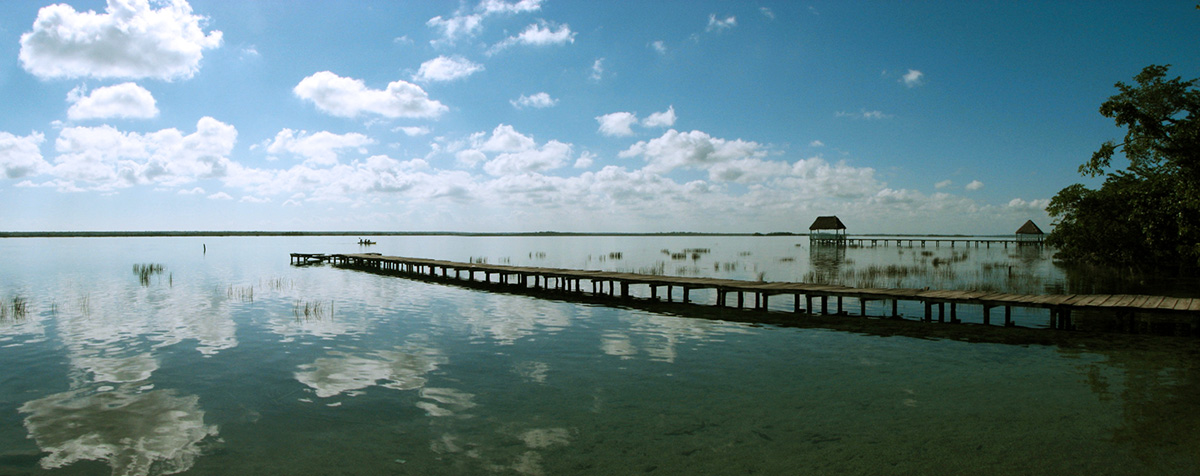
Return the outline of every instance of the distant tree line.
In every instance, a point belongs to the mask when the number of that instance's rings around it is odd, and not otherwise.
[[[1200,117],[1200,90],[1196,89],[1197,79],[1168,78],[1168,66],[1150,65],[1135,77],[1136,84],[1116,83],[1119,92],[1100,105],[1100,113],[1127,131],[1123,141],[1107,141],[1078,170],[1083,176],[1106,177],[1101,187],[1095,190],[1076,184],[1064,188],[1051,201],[1046,211],[1055,219],[1055,227],[1046,242],[1058,248],[1057,258],[1070,263],[1094,264],[1139,270],[1193,275],[1200,274]],[[1113,158],[1119,153],[1129,162],[1123,169],[1113,166]]]

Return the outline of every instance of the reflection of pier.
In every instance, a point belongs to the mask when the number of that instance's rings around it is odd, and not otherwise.
[[[891,246],[912,248],[917,247],[925,248],[929,246],[940,247],[946,243],[951,249],[958,245],[978,248],[982,245],[988,249],[993,244],[1007,248],[1011,245],[1016,246],[1042,246],[1043,242],[1017,239],[966,237],[856,237],[849,235],[841,235],[837,241],[811,239],[814,244],[834,244],[851,247],[886,247]]]
[[[483,264],[365,254],[314,254],[292,253],[292,263],[299,264],[315,261],[329,262],[335,265],[483,287],[500,286],[533,291],[551,291],[617,299],[632,299],[631,286],[647,286],[650,300],[673,302],[677,295],[682,303],[691,303],[691,290],[712,290],[715,295],[714,306],[766,310],[769,297],[780,295],[792,296],[795,313],[813,314],[819,304],[820,314],[844,314],[844,299],[856,299],[860,316],[867,316],[867,303],[871,301],[890,303],[890,317],[898,317],[898,301],[924,303],[924,321],[932,321],[935,306],[939,323],[946,320],[948,306],[950,322],[959,322],[956,309],[960,305],[974,305],[983,307],[983,324],[991,324],[992,309],[1000,307],[1004,309],[1004,325],[1012,325],[1012,308],[1049,309],[1051,328],[1071,329],[1071,313],[1078,311],[1096,311],[1114,313],[1148,312],[1200,315],[1200,299],[1137,295],[1026,295],[977,291],[955,291],[919,289],[867,288],[787,282],[772,283],[712,278],[647,275],[616,272]],[[831,312],[831,303],[837,307]]]

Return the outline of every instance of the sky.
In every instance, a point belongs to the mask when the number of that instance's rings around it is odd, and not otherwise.
[[[1171,64],[1171,77],[1200,78],[1200,12],[1193,1],[1100,2],[620,1],[515,0],[421,1],[74,1],[63,3],[5,2],[0,22],[0,231],[285,230],[661,232],[805,232],[818,215],[838,215],[852,233],[1010,234],[1030,218],[1048,232],[1053,225],[1044,208],[1057,191],[1076,182],[1098,187],[1101,179],[1080,176],[1076,170],[1105,140],[1120,140],[1124,132],[1097,112],[1102,102],[1149,64]]]

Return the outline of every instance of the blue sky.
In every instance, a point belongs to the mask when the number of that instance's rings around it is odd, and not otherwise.
[[[804,231],[817,215],[837,214],[854,233],[1011,233],[1028,218],[1050,229],[1044,207],[1058,190],[1073,183],[1099,184],[1075,171],[1104,140],[1119,139],[1123,132],[1096,112],[1101,103],[1148,64],[1171,64],[1173,76],[1200,77],[1200,13],[1193,2],[589,2],[554,0],[490,0],[459,2],[267,2],[110,0],[61,3],[11,2],[0,13],[0,230],[286,230],[730,232]]]

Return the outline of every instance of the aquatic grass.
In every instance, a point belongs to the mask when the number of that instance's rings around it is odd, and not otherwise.
[[[28,303],[27,299],[19,295],[5,301],[0,307],[0,320],[6,320],[11,319],[16,320],[24,318],[28,311]]]
[[[334,316],[334,305],[332,300],[326,303],[319,300],[313,301],[299,299],[294,303],[293,310],[293,314],[297,320],[302,319],[308,320],[313,319],[319,320],[323,319],[327,316],[331,318]]]
[[[142,286],[149,286],[151,277],[155,275],[159,275],[163,273],[165,267],[161,264],[155,263],[147,263],[143,264],[134,264],[132,268],[134,274],[137,275]]]
[[[275,277],[273,278],[265,279],[260,282],[261,287],[277,292],[290,290],[294,288],[294,283],[292,279],[280,277]]]
[[[230,285],[227,289],[226,293],[228,298],[244,302],[253,302],[254,298],[254,286],[238,286]]]

